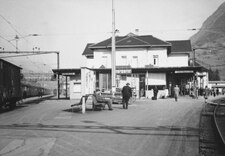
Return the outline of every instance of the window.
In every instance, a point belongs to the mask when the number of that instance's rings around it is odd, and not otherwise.
[[[138,56],[133,56],[132,59],[132,67],[138,67]]]
[[[122,60],[121,64],[122,62],[122,65],[127,65],[127,56],[121,56]]]
[[[107,56],[102,56],[102,63],[106,68],[107,66],[107,61],[108,63],[107,59]]]
[[[153,65],[158,65],[158,55],[153,55]]]

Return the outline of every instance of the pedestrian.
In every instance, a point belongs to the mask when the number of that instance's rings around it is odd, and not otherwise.
[[[110,110],[114,110],[112,108],[112,99],[108,98],[110,99],[106,98],[103,98],[105,97],[101,96],[100,90],[96,90],[93,95],[96,99],[97,102],[106,103],[108,105],[108,109]]]
[[[196,92],[195,90],[196,94],[195,92],[196,96],[196,99],[198,99],[199,93],[199,89],[200,88],[196,87]]]
[[[123,103],[123,109],[128,109],[128,102],[130,98],[132,95],[132,91],[130,87],[128,86],[131,84],[127,83],[126,86],[125,85],[122,89]]]
[[[216,92],[217,97],[219,94],[219,89],[217,87]]]
[[[140,93],[140,97],[139,98],[143,97],[144,95],[144,90],[145,89],[141,88]]]
[[[23,99],[26,99],[27,98],[27,94],[25,90],[23,92]]]
[[[153,94],[154,94],[153,100],[157,100],[158,89],[156,85],[153,90]]]
[[[207,104],[207,100],[209,95],[209,90],[208,86],[205,86],[204,93],[205,104],[206,102]]]
[[[177,84],[174,89],[174,93],[175,101],[179,100],[178,99],[180,89],[179,88]]]
[[[216,93],[214,89],[212,90],[213,94],[214,98],[216,95]]]

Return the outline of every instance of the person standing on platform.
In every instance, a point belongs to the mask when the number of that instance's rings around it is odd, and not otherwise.
[[[177,84],[174,89],[174,93],[175,101],[179,100],[178,99],[180,89],[179,88]]]
[[[208,86],[205,86],[204,95],[205,103],[207,103],[207,100],[210,92]]]
[[[199,88],[197,86],[195,92],[196,96],[195,94],[196,97],[194,98],[198,99],[199,93]]]
[[[157,100],[158,90],[157,86],[155,86],[153,90],[153,94],[154,94],[153,100]]]
[[[130,87],[128,86],[131,84],[127,83],[126,86],[125,85],[122,89],[123,103],[123,109],[128,109],[128,102],[130,98],[132,95],[132,91]]]

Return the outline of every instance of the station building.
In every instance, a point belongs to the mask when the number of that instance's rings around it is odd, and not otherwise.
[[[158,96],[173,96],[173,88],[177,85],[179,86],[182,94],[188,94],[188,90],[193,86],[197,86],[202,89],[208,82],[208,74],[205,68],[197,64],[193,64],[190,55],[192,51],[190,40],[168,41],[164,41],[151,35],[147,35],[139,36],[131,33],[125,36],[116,36],[116,88],[121,88],[128,82],[130,83],[132,88],[134,88],[138,97],[144,97],[151,98],[153,95],[153,89],[156,85],[159,90]],[[110,92],[112,87],[111,80],[111,38],[107,39],[97,43],[88,43],[85,48],[82,55],[86,57],[86,67],[75,70],[80,70],[80,75],[79,80],[74,80],[75,75],[71,76],[71,80],[70,90],[80,92],[80,95],[91,93],[97,88],[106,92]],[[57,73],[57,69],[53,72]],[[79,96],[77,94],[73,97]]]

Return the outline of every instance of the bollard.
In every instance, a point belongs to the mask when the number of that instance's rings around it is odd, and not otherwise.
[[[83,96],[82,99],[82,114],[86,113],[85,112],[85,96]]]

